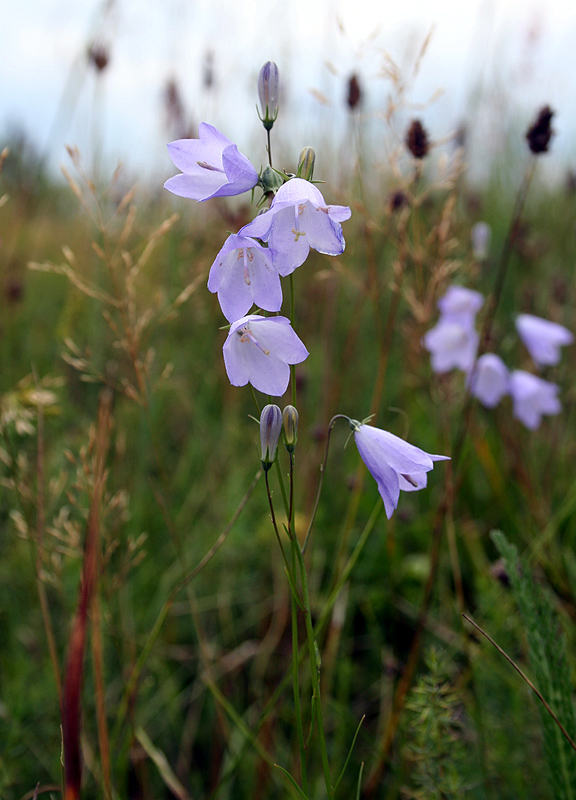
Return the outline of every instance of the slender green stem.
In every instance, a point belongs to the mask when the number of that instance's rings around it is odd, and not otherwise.
[[[292,672],[294,703],[296,720],[297,735],[300,753],[300,761],[301,783],[304,793],[308,795],[308,787],[306,761],[306,745],[304,739],[303,723],[300,699],[299,684],[299,660],[298,621],[298,610],[295,598],[293,595],[291,599],[292,635]],[[296,574],[296,548],[300,547],[294,536],[291,541],[291,557],[293,574]]]
[[[317,647],[312,624],[309,591],[306,570],[302,550],[296,541],[295,550],[299,561],[302,596],[304,607],[306,629],[311,679],[315,703],[316,721],[318,730],[320,751],[326,789],[328,799],[332,800],[334,794],[328,758],[322,712],[319,673],[319,665],[316,651]]]
[[[288,498],[284,484],[284,481],[280,464],[279,458],[276,458],[276,470],[282,496],[284,508],[288,520],[290,513],[290,506]]]
[[[314,635],[318,638],[324,629],[340,591],[348,579],[353,568],[358,560],[377,519],[383,507],[381,500],[379,499],[371,515],[345,568],[337,585],[331,593],[314,628]],[[254,734],[260,730],[271,713],[276,707],[279,699],[289,684],[291,676],[289,671],[277,686],[262,712]],[[214,797],[218,789],[228,781],[236,774],[237,767],[243,756],[244,750],[242,748],[226,772],[221,778],[211,797]],[[303,644],[298,653],[298,665],[302,662],[308,646]],[[312,717],[316,704],[313,696],[311,706]]]
[[[497,266],[494,286],[487,302],[487,309],[480,335],[477,358],[488,350],[490,342],[495,315],[502,296],[512,249],[512,244],[518,229],[522,212],[526,201],[536,165],[536,158],[532,157],[526,169],[522,183],[518,191],[509,227]],[[475,399],[468,391],[465,397],[463,409],[460,417],[461,423],[457,433],[451,455],[453,473],[457,474],[464,445],[469,431],[472,412],[475,405]]]
[[[284,561],[288,577],[291,585],[293,596],[296,590],[296,586],[294,581],[294,577],[289,565],[277,525],[273,503],[268,477],[268,471],[265,471],[265,476],[266,488],[270,509],[271,519],[276,536]]]
[[[362,552],[369,536],[383,508],[382,500],[379,497],[353,551],[346,564],[335,587],[333,588],[325,605],[317,621],[314,632],[318,635],[323,629],[335,604],[337,598],[348,579]]]
[[[572,749],[576,751],[576,744],[556,715],[548,703],[532,682],[514,661],[475,621],[466,614],[462,612],[462,617],[468,621],[472,625],[498,650],[518,673],[536,695],[559,728]]]
[[[310,520],[303,547],[301,552],[305,553],[315,518],[319,502],[328,455],[331,433],[336,421],[341,418],[346,419],[349,423],[349,419],[346,415],[338,414],[331,419],[329,423],[326,442],[325,455],[320,467],[320,478],[314,506]]]
[[[257,410],[258,416],[260,416],[261,411],[257,396],[253,387],[251,383],[249,385],[253,400]]]
[[[269,167],[273,168],[272,160],[271,143],[271,130],[267,128],[267,150],[269,162]]]

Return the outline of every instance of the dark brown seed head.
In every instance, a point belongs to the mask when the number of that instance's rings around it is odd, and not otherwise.
[[[551,120],[554,114],[549,106],[544,106],[539,112],[535,122],[531,125],[526,134],[526,138],[531,152],[536,155],[548,151],[549,142],[554,132],[551,127]]]
[[[99,73],[105,70],[109,63],[109,51],[104,45],[94,44],[90,47],[88,55],[91,62]]]
[[[388,203],[390,212],[394,212],[399,211],[407,205],[409,201],[405,193],[400,190],[396,190],[390,194]]]
[[[346,101],[348,106],[351,111],[355,111],[360,106],[362,99],[362,91],[357,74],[352,74],[348,80],[347,93],[347,97]]]
[[[417,159],[421,160],[428,154],[429,146],[428,135],[420,120],[414,119],[411,124],[406,135],[405,144],[412,155]]]

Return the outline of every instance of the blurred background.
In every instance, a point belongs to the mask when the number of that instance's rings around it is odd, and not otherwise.
[[[271,58],[279,64],[284,95],[279,133],[288,147],[294,138],[294,158],[303,140],[317,148],[327,132],[341,136],[336,146],[344,145],[347,134],[346,82],[356,74],[362,88],[362,112],[365,135],[378,138],[389,85],[391,60],[409,84],[404,112],[424,113],[434,140],[452,136],[465,125],[469,147],[486,149],[478,163],[501,148],[506,126],[517,124],[523,130],[535,108],[547,103],[556,110],[554,160],[563,166],[575,155],[573,137],[576,84],[573,44],[576,39],[576,12],[572,0],[530,1],[502,0],[378,3],[371,0],[289,0],[284,2],[164,0],[23,0],[17,3],[2,1],[4,16],[0,70],[0,138],[9,143],[23,139],[55,175],[66,160],[65,144],[74,145],[108,176],[119,161],[142,181],[166,177],[172,170],[165,148],[166,140],[197,134],[198,122],[209,119],[254,159],[266,160],[261,132],[255,118],[256,80],[260,64]],[[423,43],[431,36],[421,68],[413,75]],[[558,175],[561,167],[552,167],[548,176]]]

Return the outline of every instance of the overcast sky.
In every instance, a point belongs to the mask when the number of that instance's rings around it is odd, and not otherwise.
[[[556,110],[557,149],[567,158],[576,155],[576,0],[435,0],[405,0],[393,3],[369,0],[151,0],[0,0],[3,23],[0,33],[0,132],[12,125],[22,126],[54,165],[65,161],[64,143],[77,144],[89,160],[99,145],[106,169],[120,160],[146,177],[172,172],[164,148],[168,137],[162,99],[167,80],[175,77],[181,90],[188,120],[196,125],[204,119],[217,125],[257,162],[250,149],[261,132],[254,112],[256,75],[262,63],[271,58],[279,64],[286,91],[282,137],[298,139],[295,149],[321,135],[346,128],[345,79],[355,71],[366,89],[364,112],[370,120],[382,110],[390,86],[381,74],[388,55],[400,66],[404,78],[409,76],[418,49],[432,29],[431,42],[419,72],[406,94],[410,104],[418,105],[437,139],[447,135],[462,120],[473,96],[496,96],[508,112],[515,107],[527,116],[547,102]],[[89,42],[96,40],[109,49],[110,63],[97,82],[94,69],[87,69],[85,55]],[[214,84],[210,91],[202,83],[207,54],[212,53]],[[309,90],[318,90],[328,102],[323,104]],[[430,99],[439,89],[444,93],[430,105]]]

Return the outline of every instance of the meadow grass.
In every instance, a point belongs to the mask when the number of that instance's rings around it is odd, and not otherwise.
[[[222,362],[223,320],[216,298],[205,290],[208,270],[227,233],[251,218],[241,202],[185,203],[159,193],[121,189],[121,175],[105,189],[93,186],[74,151],[67,189],[49,186],[29,197],[12,184],[3,207],[0,405],[2,492],[0,511],[0,798],[9,800],[62,791],[60,696],[91,536],[98,555],[98,581],[89,608],[81,706],[82,797],[266,798],[301,795],[277,765],[301,782],[301,762],[291,683],[291,595],[269,517],[250,392],[230,386]],[[333,259],[314,252],[294,276],[298,298],[295,325],[311,356],[296,368],[301,433],[296,451],[295,527],[303,535],[314,508],[329,421],[336,412],[365,418],[433,453],[458,454],[457,464],[436,466],[425,492],[402,494],[397,512],[386,522],[376,487],[343,429],[334,429],[312,539],[306,555],[312,614],[321,661],[322,708],[333,781],[347,764],[335,796],[551,798],[549,746],[536,698],[504,659],[461,619],[465,610],[529,673],[530,639],[490,532],[498,528],[520,551],[551,608],[547,623],[566,639],[570,670],[576,608],[576,517],[574,381],[576,354],[574,346],[545,375],[561,385],[562,412],[531,433],[513,418],[510,397],[492,412],[468,401],[462,373],[434,375],[420,339],[437,319],[436,301],[452,280],[491,296],[505,250],[507,271],[488,337],[508,363],[525,367],[529,360],[514,332],[514,314],[524,310],[575,327],[575,195],[544,184],[546,160],[540,160],[520,218],[512,220],[516,190],[503,164],[495,163],[489,183],[472,189],[456,159],[447,171],[433,158],[421,168],[405,155],[394,155],[394,169],[363,181],[364,152],[357,168],[338,184],[322,187],[326,198],[352,206],[344,254]],[[307,769],[307,797],[326,797],[307,670],[299,669]],[[481,264],[471,256],[470,229],[481,218],[492,226],[489,258]],[[564,796],[573,796],[575,768],[567,766]],[[517,156],[523,171],[532,159],[527,150]],[[366,542],[357,560],[349,562],[359,541]],[[394,209],[394,191],[407,199]],[[299,647],[306,643],[301,613]],[[272,494],[281,493],[272,470]]]

